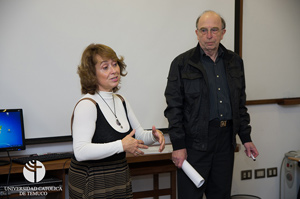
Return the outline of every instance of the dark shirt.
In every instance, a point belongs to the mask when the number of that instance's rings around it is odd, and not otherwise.
[[[209,89],[210,115],[209,120],[217,119],[222,120],[232,120],[232,114],[230,100],[230,96],[228,84],[227,82],[223,59],[224,51],[220,48],[219,48],[217,57],[215,62],[208,56],[204,52],[200,47],[200,59],[206,71],[208,77],[209,85]]]

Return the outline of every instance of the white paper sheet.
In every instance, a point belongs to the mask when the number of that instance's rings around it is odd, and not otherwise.
[[[196,186],[198,188],[202,186],[205,181],[203,178],[185,159],[182,166],[183,171],[186,173],[186,174],[192,181]]]

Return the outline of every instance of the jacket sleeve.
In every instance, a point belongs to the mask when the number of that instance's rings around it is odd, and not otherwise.
[[[177,150],[185,148],[185,134],[183,122],[183,91],[181,82],[180,67],[180,58],[176,57],[171,64],[171,65],[168,77],[167,85],[165,90],[165,94],[167,105],[167,107],[164,112],[165,117],[168,119],[169,125],[169,130],[168,130],[171,141],[173,148],[173,150]]]
[[[240,95],[239,104],[239,110],[240,126],[238,134],[243,144],[247,142],[252,142],[250,134],[251,132],[250,120],[250,116],[248,112],[248,110],[245,104],[246,104],[245,80],[245,75],[243,75],[242,82],[242,87]],[[241,63],[242,74],[245,74],[243,60],[239,60],[241,61],[240,65]]]

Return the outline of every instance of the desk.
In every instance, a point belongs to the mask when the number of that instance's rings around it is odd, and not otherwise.
[[[129,164],[130,171],[132,176],[153,175],[153,190],[138,192],[133,193],[134,198],[153,197],[156,199],[160,196],[165,195],[170,195],[172,199],[176,199],[176,173],[177,169],[171,160],[171,152],[166,153],[154,154],[147,154],[143,156],[134,157],[134,156],[128,153],[126,157]],[[67,172],[70,165],[70,159],[65,159],[61,160],[57,160],[53,161],[43,162],[47,173],[52,175],[52,176],[62,180],[62,186],[63,188],[61,192],[49,193],[47,198],[56,199],[64,199],[66,187],[65,186],[66,182],[65,175]],[[159,189],[159,173],[170,173],[170,188],[166,189]],[[13,163],[11,170],[11,175],[22,175],[24,165]],[[1,178],[9,173],[9,165],[4,166],[0,166],[0,174]],[[238,152],[240,149],[240,144],[238,144],[235,152]]]
[[[156,199],[158,199],[158,196],[167,195],[171,195],[172,199],[176,199],[176,168],[171,160],[171,153],[163,153],[159,154],[152,154],[141,156],[135,157],[131,155],[127,155],[127,160],[129,164],[130,171],[132,176],[148,175],[151,174],[153,175],[153,190],[138,192],[133,192],[134,198],[153,197]],[[64,199],[66,187],[65,186],[66,182],[65,175],[67,172],[70,165],[70,159],[63,159],[59,160],[43,162],[47,174],[62,180],[62,191],[49,193],[46,198],[57,199]],[[170,182],[171,187],[167,189],[159,189],[159,183],[158,177],[159,173],[170,173]],[[10,180],[15,175],[23,175],[23,169],[24,165],[12,163],[11,174]],[[0,166],[0,174],[1,178],[8,174],[10,165],[6,165],[4,166]],[[10,197],[18,196],[18,194],[15,194]]]
[[[172,199],[176,199],[176,174],[177,168],[171,160],[171,153],[163,153],[159,154],[156,154],[134,157],[130,154],[127,154],[127,160],[129,165],[131,176],[149,175],[149,174],[153,175],[153,190],[137,192],[133,192],[133,198],[141,198],[154,197],[152,198],[157,199],[161,196],[166,195],[170,195]],[[159,189],[159,173],[170,173],[170,188],[164,189]]]

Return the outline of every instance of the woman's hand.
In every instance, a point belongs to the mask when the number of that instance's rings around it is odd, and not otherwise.
[[[156,129],[154,125],[152,128],[152,133],[155,138],[160,144],[159,152],[162,152],[164,150],[165,146],[165,139],[163,133],[159,130]]]
[[[143,155],[144,155],[144,152],[139,149],[140,148],[146,149],[149,147],[143,144],[145,143],[141,140],[138,140],[132,137],[135,133],[135,128],[131,133],[122,139],[122,143],[124,151],[133,154],[134,156]]]

